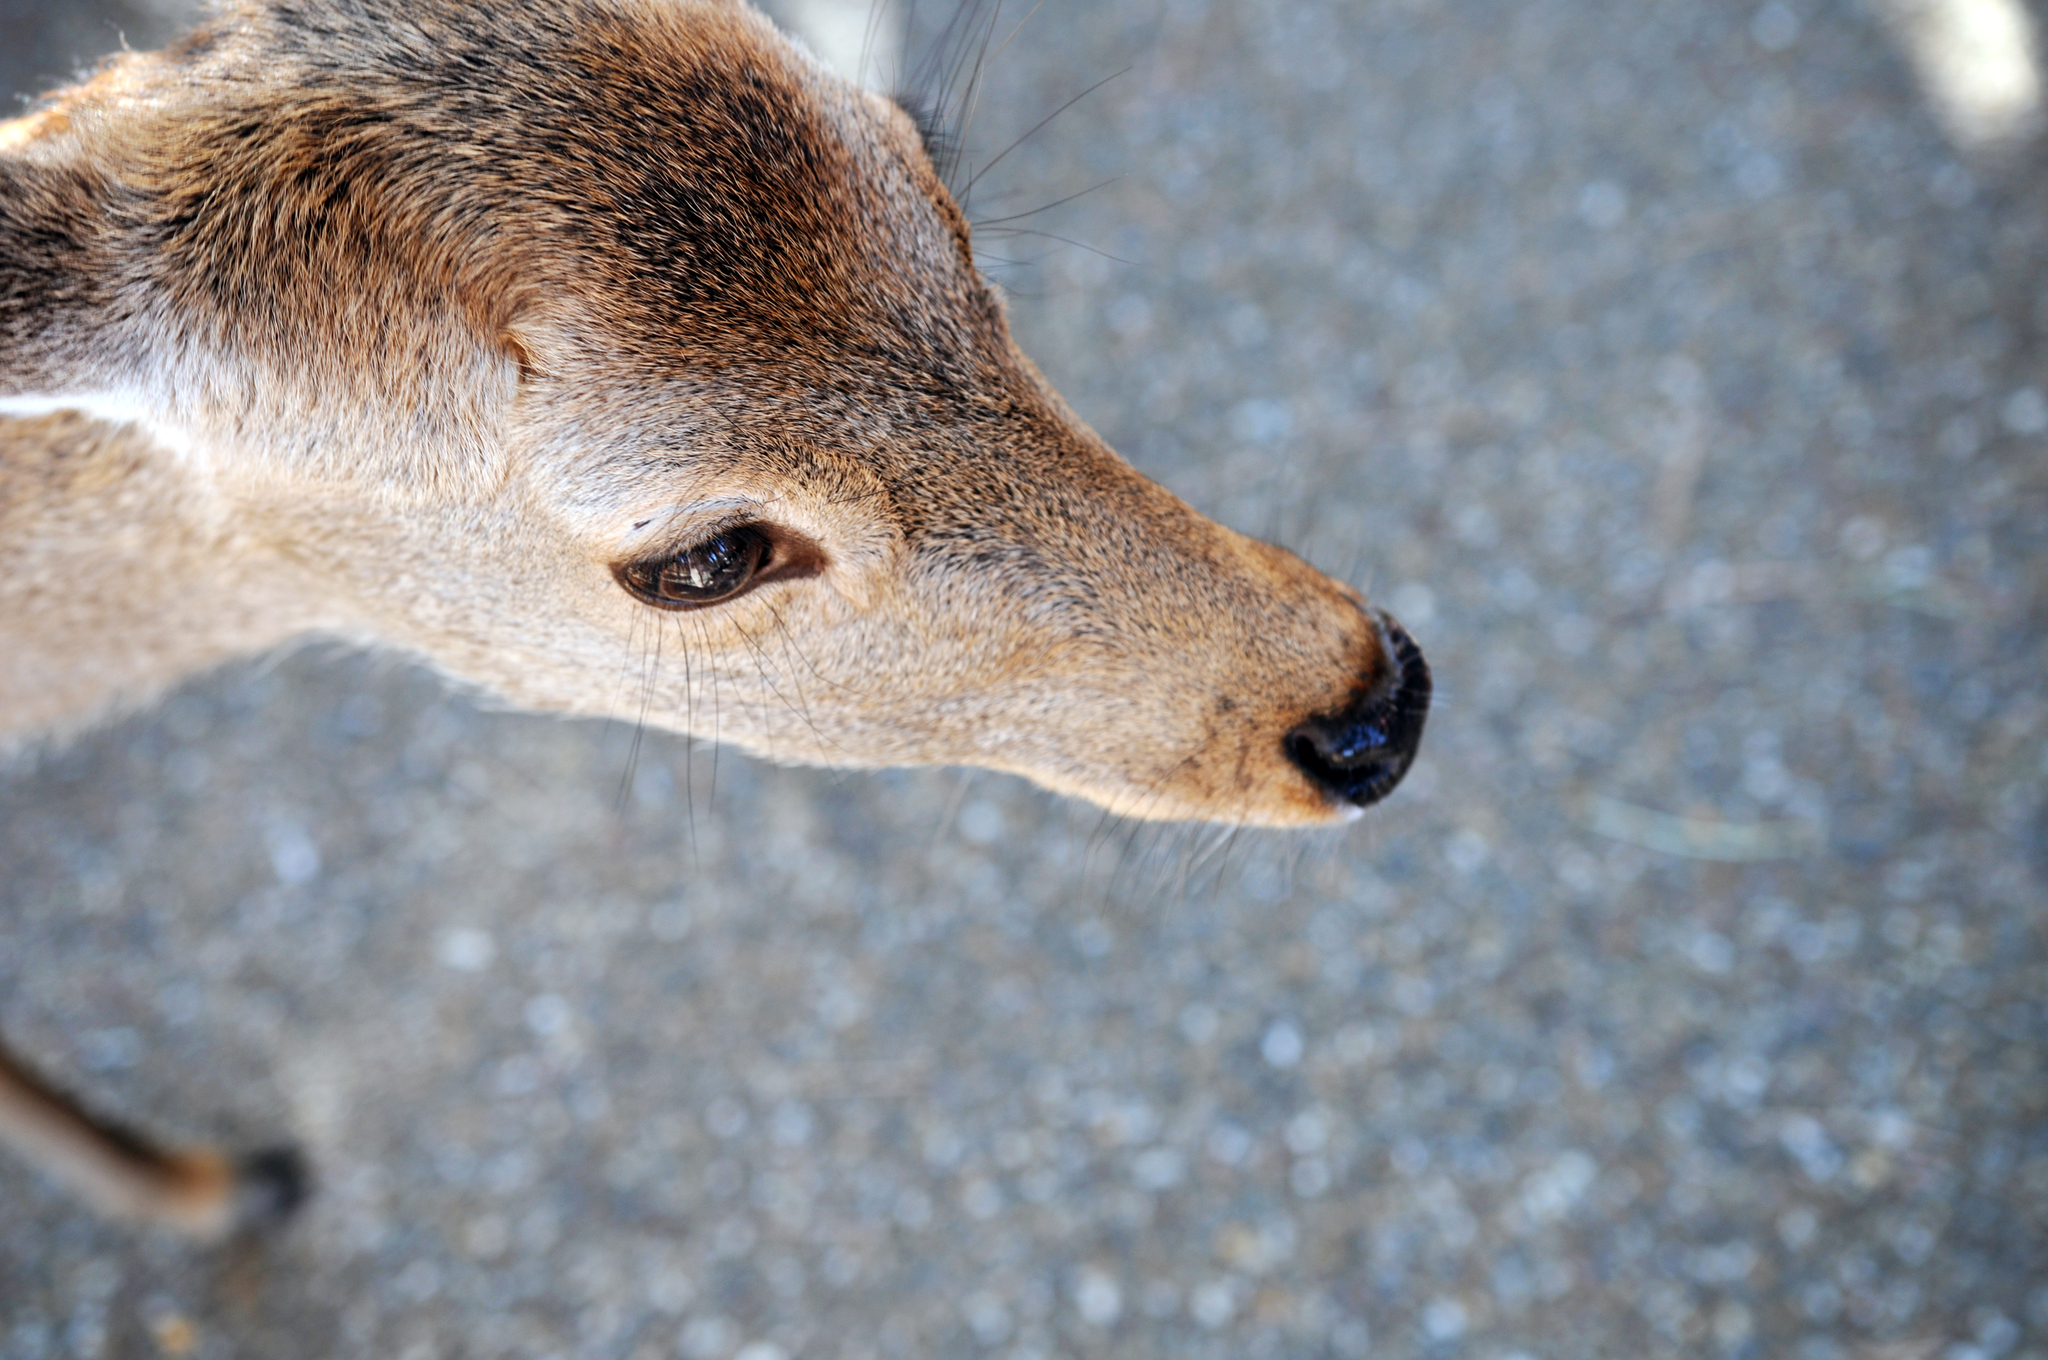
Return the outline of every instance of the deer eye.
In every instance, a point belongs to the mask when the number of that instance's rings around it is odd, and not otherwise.
[[[627,591],[648,604],[667,609],[688,609],[717,603],[742,593],[755,579],[771,551],[770,539],[759,527],[748,525],[720,532],[669,558],[621,564],[613,568],[616,578]]]

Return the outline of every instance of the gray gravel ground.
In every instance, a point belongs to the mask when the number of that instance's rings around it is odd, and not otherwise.
[[[1946,142],[1885,27],[1853,4],[1230,0],[1047,1],[996,61],[967,142],[978,162],[1097,78],[1133,68],[1030,139],[974,190],[974,215],[999,218],[1117,176],[1106,188],[1021,223],[1095,248],[984,229],[1028,350],[1112,443],[1205,510],[1365,581],[1414,627],[1444,696],[1416,774],[1360,828],[1310,838],[1136,830],[998,776],[785,771],[650,735],[627,782],[631,728],[499,714],[392,660],[314,651],[193,682],[155,712],[0,769],[0,1031],[104,1109],[178,1136],[304,1143],[320,1167],[320,1196],[281,1237],[211,1253],[101,1225],[25,1171],[0,1167],[0,1357],[1091,1357],[1792,1357],[1799,1360],[1985,1360],[2048,1355],[2048,962],[2044,622],[2048,622],[2048,161],[2037,147],[1966,160]],[[112,41],[3,54],[17,89]]]

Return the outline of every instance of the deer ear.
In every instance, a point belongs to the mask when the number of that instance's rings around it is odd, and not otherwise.
[[[61,397],[104,393],[133,384],[134,375],[123,372],[116,237],[118,229],[112,205],[119,191],[103,177],[68,166],[25,161],[0,154],[0,409],[21,409],[24,402],[59,406]]]

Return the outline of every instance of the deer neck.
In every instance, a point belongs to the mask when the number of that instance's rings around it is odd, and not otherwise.
[[[233,514],[190,456],[159,444],[138,423],[114,424],[74,410],[33,417],[0,416],[0,637],[0,744],[38,733],[63,733],[154,697],[181,676],[214,666],[234,655],[268,649],[301,632],[342,624],[305,589],[292,563],[269,550]]]
[[[0,637],[0,740],[71,729],[150,698],[181,676],[336,620],[294,583],[291,563],[265,548],[260,516],[250,517],[231,461],[194,434],[190,401],[179,397],[210,364],[203,345],[175,332],[162,280],[151,275],[139,191],[124,182],[106,144],[123,141],[118,107],[88,90],[0,130]]]

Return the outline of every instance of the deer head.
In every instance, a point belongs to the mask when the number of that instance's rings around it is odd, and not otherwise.
[[[1346,819],[1393,788],[1414,757],[1431,691],[1422,654],[1390,618],[1290,554],[1218,526],[1125,464],[1061,400],[1011,340],[1000,293],[975,268],[969,229],[903,109],[832,75],[743,4],[678,1],[275,0],[233,6],[174,50],[122,59],[0,135],[0,410],[75,407],[140,427],[125,456],[181,489],[150,514],[202,560],[225,613],[260,612],[277,638],[317,628],[407,648],[519,705],[577,713],[632,712],[776,759],[844,765],[959,764],[1006,770],[1129,815],[1294,826]],[[103,577],[105,621],[89,645],[118,645],[128,600]],[[151,571],[146,523],[132,551],[108,549],[110,574]]]

